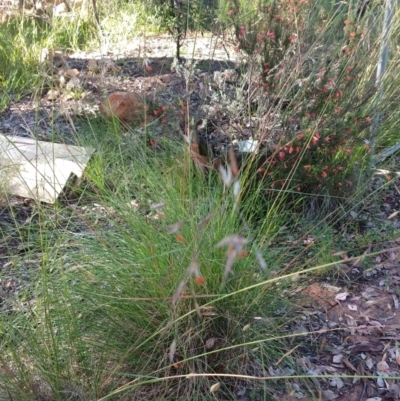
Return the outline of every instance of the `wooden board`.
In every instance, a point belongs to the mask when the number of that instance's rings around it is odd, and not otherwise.
[[[7,192],[14,195],[31,198],[39,202],[54,203],[72,175],[80,178],[95,149],[76,146],[39,141],[30,138],[16,137],[7,137],[0,134],[0,186]]]

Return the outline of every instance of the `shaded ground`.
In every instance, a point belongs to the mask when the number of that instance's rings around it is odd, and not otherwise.
[[[212,86],[219,72],[234,68],[237,64],[236,52],[230,46],[223,44],[222,40],[207,38],[188,39],[184,48],[187,59],[195,62],[185,62],[186,68],[177,68],[173,58],[174,50],[173,42],[166,37],[154,37],[150,39],[139,39],[123,52],[101,54],[97,52],[66,54],[48,49],[43,52],[43,59],[48,71],[40,96],[33,99],[31,95],[25,96],[17,102],[11,101],[3,112],[0,122],[0,133],[7,135],[32,136],[41,140],[50,140],[55,133],[67,143],[74,143],[75,131],[76,127],[71,122],[77,116],[89,118],[98,114],[98,107],[108,94],[117,91],[131,91],[146,94],[149,100],[153,100],[162,105],[171,106],[171,112],[179,115],[180,101],[186,103],[189,95],[190,115],[196,119],[208,113],[200,108],[211,95]],[[190,68],[190,80],[185,76]],[[72,76],[69,72],[75,70]]]
[[[293,341],[293,355],[298,355],[297,364],[307,375],[350,375],[348,379],[330,378],[313,380],[314,390],[322,399],[346,401],[395,400],[400,398],[400,379],[389,380],[385,377],[400,377],[400,351],[397,346],[400,339],[400,258],[399,253],[400,239],[389,243],[380,243],[380,230],[397,230],[400,226],[398,213],[400,193],[396,181],[387,187],[373,207],[369,205],[358,215],[348,217],[358,224],[361,220],[365,230],[376,234],[377,239],[364,245],[365,252],[383,252],[366,262],[364,258],[350,262],[345,249],[331,251],[344,259],[337,269],[337,275],[325,277],[309,285],[298,283],[288,295],[299,300],[299,317],[292,329],[294,333],[305,333],[305,337]],[[51,59],[46,85],[39,99],[33,101],[29,95],[16,102],[10,102],[0,121],[0,134],[30,136],[43,140],[51,140],[55,135],[67,143],[75,143],[77,124],[71,124],[77,116],[97,116],[99,105],[106,95],[115,91],[132,91],[146,93],[149,98],[171,106],[171,112],[179,119],[180,102],[189,102],[191,116],[210,127],[206,134],[221,148],[233,138],[248,139],[252,131],[239,126],[232,135],[232,122],[202,106],[211,104],[212,92],[222,74],[236,66],[235,51],[220,42],[213,43],[210,38],[198,39],[194,53],[199,60],[197,73],[188,81],[183,70],[178,72],[173,67],[173,45],[168,38],[160,37],[137,42],[123,54],[118,53],[103,55],[97,53],[59,54],[59,61]],[[19,305],[31,301],[28,296],[23,302],[18,297],[25,280],[29,281],[32,274],[40,268],[41,255],[35,251],[32,224],[38,224],[38,210],[28,201],[16,199],[0,205],[0,258],[1,286],[0,301],[2,309],[11,312]],[[306,391],[297,380],[289,381],[288,393],[276,397],[287,401],[300,399],[307,400]],[[284,375],[292,373],[277,366],[270,369],[270,375]],[[77,69],[75,77],[65,79],[65,71]],[[361,380],[351,376],[376,375],[381,377]],[[161,136],[165,132],[160,123],[155,133]],[[49,98],[49,90],[59,91],[53,100]],[[355,239],[349,233],[345,240],[349,243]],[[90,68],[90,60],[96,60],[96,68]],[[76,225],[73,230],[85,230],[85,226]],[[187,46],[186,54],[190,56],[194,52]],[[92,213],[102,213],[95,205]],[[20,256],[23,262],[17,262],[15,256]],[[374,184],[380,185],[378,176]],[[229,78],[223,75],[223,83]]]

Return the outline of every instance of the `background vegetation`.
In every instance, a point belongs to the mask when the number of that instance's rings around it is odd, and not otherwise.
[[[11,200],[3,193],[2,208],[9,210],[13,221],[0,225],[0,248],[12,255],[0,272],[26,283],[0,315],[0,383],[3,400],[195,399],[236,399],[243,387],[251,399],[271,399],[288,384],[283,380],[257,382],[250,377],[266,377],[278,360],[281,371],[304,377],[290,349],[304,337],[292,331],[297,314],[288,295],[300,283],[321,276],[338,277],[340,258],[331,254],[336,248],[354,256],[362,255],[369,241],[381,242],[399,237],[397,229],[376,232],[364,231],[348,216],[376,202],[380,192],[396,177],[392,163],[385,160],[388,178],[372,188],[375,170],[371,166],[371,150],[377,152],[397,142],[399,85],[398,52],[392,51],[383,86],[383,97],[379,100],[374,78],[381,46],[382,5],[372,2],[363,14],[358,5],[304,0],[254,1],[232,0],[166,1],[97,1],[98,22],[90,2],[68,18],[34,13],[10,18],[0,29],[0,107],[4,108],[27,94],[38,100],[50,83],[50,74],[40,55],[44,48],[70,51],[123,46],[136,36],[169,33],[176,44],[176,57],[187,35],[225,36],[234,42],[241,59],[234,95],[227,96],[223,86],[216,90],[216,102],[227,116],[256,123],[254,140],[268,144],[266,154],[251,154],[238,168],[232,155],[220,169],[208,169],[193,156],[193,142],[178,135],[167,135],[160,148],[149,147],[146,127],[129,127],[131,135],[120,135],[127,130],[120,122],[87,115],[79,118],[82,126],[73,141],[96,148],[96,153],[77,189],[77,208],[61,200],[55,206],[32,205],[32,218],[21,226]],[[391,49],[397,49],[398,15],[397,10],[390,36]],[[13,235],[25,250],[22,255],[6,244]],[[377,115],[383,120],[377,129],[373,124]],[[27,269],[27,260],[34,261],[36,268]],[[303,245],[312,237],[312,248]],[[188,115],[189,131],[195,129]]]

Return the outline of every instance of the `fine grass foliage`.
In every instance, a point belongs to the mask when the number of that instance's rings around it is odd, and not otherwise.
[[[269,276],[255,261],[251,242],[222,284],[228,242],[223,248],[215,248],[220,240],[242,230],[240,220],[232,208],[232,198],[221,187],[209,186],[180,153],[171,154],[172,162],[160,155],[146,154],[142,142],[130,149],[134,156],[124,160],[125,169],[118,178],[126,174],[133,183],[128,187],[114,192],[112,202],[108,195],[110,190],[99,185],[92,195],[99,202],[98,207],[83,207],[80,215],[73,217],[59,241],[42,250],[43,258],[33,304],[21,314],[6,320],[2,346],[8,355],[2,360],[13,381],[7,381],[4,386],[17,398],[31,393],[60,400],[69,391],[81,394],[84,399],[101,397],[116,389],[124,383],[131,380],[131,371],[138,378],[155,378],[168,374],[178,361],[182,365],[177,371],[187,375],[191,371],[212,371],[222,365],[225,372],[234,373],[244,369],[241,355],[247,350],[246,338],[260,339],[275,332],[276,324],[262,323],[263,330],[242,330],[249,324],[258,324],[253,318],[275,313],[285,302],[267,291],[268,281],[263,288],[250,288]],[[111,171],[116,171],[123,155],[117,147],[110,156],[110,147],[99,148],[99,156],[109,160]],[[153,394],[168,399],[169,387],[175,385],[173,378]],[[208,392],[209,382],[205,379],[195,388],[199,398]],[[176,341],[176,359],[169,360],[169,347]],[[272,342],[270,356],[279,354],[280,347]],[[177,234],[170,226],[177,222],[185,222]],[[84,224],[84,236],[74,229]],[[226,383],[225,392],[234,391],[231,383]],[[216,214],[207,223],[203,219],[212,212]],[[13,390],[13,382],[19,382],[19,392]],[[161,202],[166,205],[152,208],[152,204]],[[188,389],[182,389],[182,398],[186,398]],[[195,275],[191,270],[194,264],[198,265]],[[40,325],[33,333],[31,325]],[[132,196],[137,193],[136,202],[132,203]],[[205,345],[210,338],[215,345]],[[20,339],[15,350],[15,338]],[[182,174],[186,167],[188,175]]]

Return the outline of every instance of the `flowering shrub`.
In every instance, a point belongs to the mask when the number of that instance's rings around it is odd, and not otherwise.
[[[258,140],[268,144],[269,150],[265,163],[259,168],[258,173],[265,181],[264,190],[285,189],[305,193],[341,196],[352,190],[355,175],[363,169],[369,149],[364,139],[371,121],[370,114],[371,100],[374,94],[372,81],[364,80],[365,66],[371,63],[371,55],[367,57],[365,48],[360,45],[366,34],[365,28],[348,20],[340,21],[344,43],[336,45],[330,43],[325,39],[331,34],[330,30],[335,24],[328,24],[325,17],[312,18],[317,25],[311,24],[310,17],[313,5],[307,0],[280,0],[273,2],[261,0],[253,11],[247,9],[247,17],[237,18],[244,15],[242,7],[250,7],[241,0],[227,0],[227,15],[234,25],[239,50],[245,52],[259,73],[252,75],[248,84],[258,102],[259,125],[257,130]],[[271,143],[271,131],[278,132]],[[286,108],[281,108],[284,100]]]

